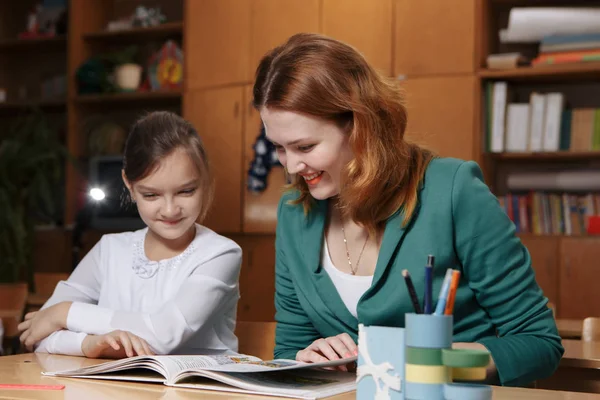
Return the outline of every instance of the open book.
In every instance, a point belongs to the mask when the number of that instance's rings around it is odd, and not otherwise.
[[[263,361],[256,357],[243,355],[172,356],[139,356],[116,360],[76,369],[57,371],[44,371],[43,375],[62,377],[85,378],[163,383],[168,386],[267,395],[305,399],[317,399],[355,390],[356,386],[356,375],[352,373],[326,370],[321,368],[345,364],[356,361],[357,357],[312,364],[288,360],[277,360]]]

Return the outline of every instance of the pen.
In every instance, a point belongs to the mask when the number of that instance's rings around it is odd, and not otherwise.
[[[458,286],[461,273],[457,270],[453,271],[451,283],[445,310],[444,315],[452,315],[455,301],[455,297]]]
[[[447,299],[452,278],[452,269],[448,268],[446,272],[440,291],[434,314],[437,315],[444,315]]]
[[[434,264],[435,259],[433,255],[429,255],[427,260],[427,264],[425,267],[425,279],[424,300],[424,304],[423,308],[425,314],[431,314],[432,304],[432,272]]]
[[[423,313],[422,312],[418,299],[412,280],[409,273],[407,269],[404,269],[402,272],[409,294],[415,313],[419,314]]]

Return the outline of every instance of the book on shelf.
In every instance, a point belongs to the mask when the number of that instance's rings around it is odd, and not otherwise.
[[[85,378],[153,383],[160,383],[173,387],[266,395],[304,399],[317,399],[351,391],[356,389],[356,374],[322,369],[356,361],[356,357],[311,364],[288,360],[274,360],[264,361],[256,357],[244,355],[180,355],[168,355],[166,356],[139,356],[116,360],[78,368],[55,370],[45,370],[42,375],[58,377]]]
[[[558,92],[542,93],[535,91],[530,94],[528,103],[513,102],[512,89],[506,82],[487,83],[485,97],[486,107],[484,116],[486,121],[485,125],[487,141],[487,151],[495,153],[504,152],[556,152],[560,151],[581,152],[600,151],[600,108],[583,107],[573,108],[567,107],[567,102],[563,93]]]
[[[538,235],[586,235],[591,217],[600,214],[600,194],[594,193],[581,194],[563,193],[551,193],[534,191],[524,194],[516,194],[512,193],[498,197],[499,203],[515,226],[517,233],[532,233]]]
[[[595,49],[600,50],[600,33],[586,33],[588,34],[552,35],[542,38],[539,47],[539,54],[546,54],[562,52],[588,50]]]
[[[499,38],[501,43],[534,43],[539,42],[545,37],[555,35],[570,35],[595,33],[599,31],[600,21],[600,8],[596,7],[513,7],[510,11],[508,20],[508,24],[506,28],[499,31]]]

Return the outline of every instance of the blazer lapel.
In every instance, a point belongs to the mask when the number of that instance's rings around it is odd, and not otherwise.
[[[327,212],[327,201],[316,201],[312,209],[304,219],[305,226],[303,230],[302,246],[303,246],[301,250],[305,260],[306,264],[311,272],[314,273],[319,270],[322,243]]]
[[[420,193],[425,183],[421,182],[418,188],[417,204],[409,222],[404,226],[402,225],[404,217],[404,211],[402,208],[390,217],[386,223],[374,274],[373,282],[368,291],[364,294],[368,295],[374,288],[378,288],[380,284],[383,284],[382,280],[391,264],[393,258],[402,242],[407,230],[416,218],[420,208]]]
[[[336,317],[346,325],[350,331],[357,331],[358,322],[356,318],[348,311],[332,281],[325,269],[321,267],[321,254],[323,246],[325,221],[327,216],[327,201],[317,201],[313,208],[305,219],[306,224],[302,240],[303,246],[302,250],[306,264],[313,277],[317,291],[324,304],[331,312]]]

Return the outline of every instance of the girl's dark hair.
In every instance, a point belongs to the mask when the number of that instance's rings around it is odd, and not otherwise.
[[[199,188],[201,195],[201,211],[198,219],[199,223],[205,218],[211,205],[214,191],[214,186],[206,151],[198,133],[191,123],[174,113],[165,111],[159,111],[150,113],[136,121],[132,126],[125,144],[123,164],[124,175],[131,184],[142,180],[158,168],[160,160],[180,148],[185,150],[197,169],[200,181]]]

